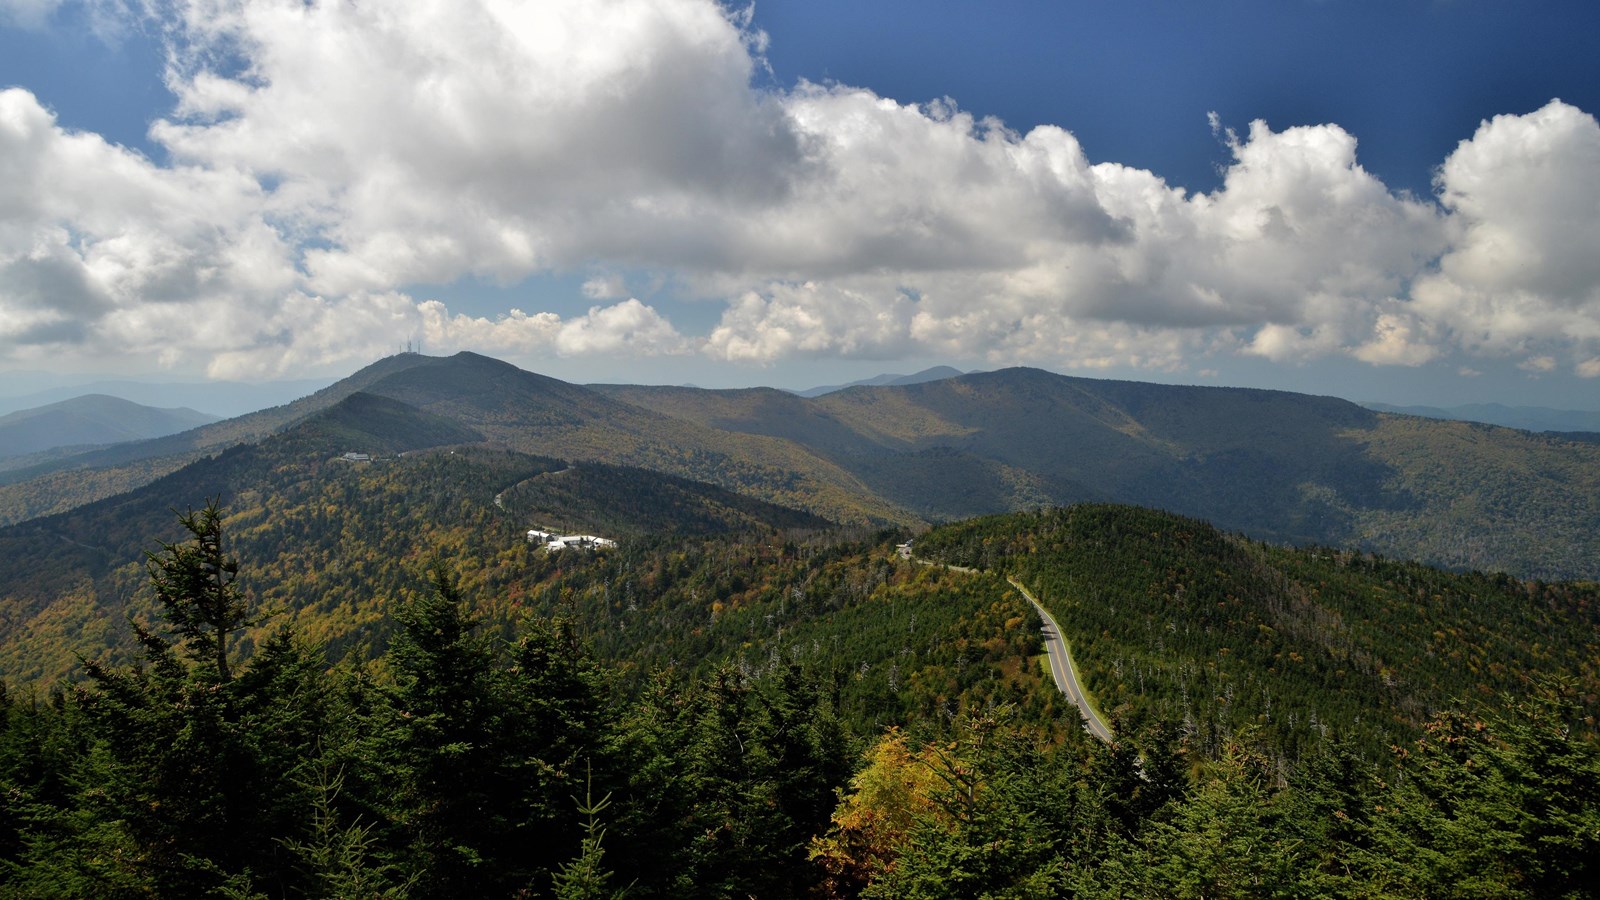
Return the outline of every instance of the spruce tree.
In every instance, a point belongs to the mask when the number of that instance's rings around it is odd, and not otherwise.
[[[323,738],[335,717],[319,653],[298,643],[286,628],[261,644],[249,665],[240,668],[230,656],[239,631],[251,621],[238,582],[239,563],[223,551],[222,510],[214,503],[178,518],[191,537],[149,554],[147,567],[166,627],[181,641],[183,652],[159,632],[136,623],[134,629],[142,649],[143,664],[126,668],[86,662],[89,681],[78,694],[88,740],[76,777],[85,787],[79,802],[95,827],[94,844],[117,851],[101,855],[119,860],[118,871],[105,873],[102,881],[138,884],[161,896],[200,896],[208,893],[265,890],[275,895],[295,892],[300,885],[289,844],[306,836],[312,803],[300,777],[303,768],[317,764]]]
[[[599,815],[610,805],[611,797],[609,793],[598,801],[593,800],[592,779],[587,779],[584,801],[579,802],[574,798],[578,811],[585,819],[584,834],[578,855],[560,868],[553,877],[556,900],[620,900],[627,895],[627,889],[613,890],[610,885],[615,874],[605,867],[603,840],[606,829],[600,824]]]
[[[190,533],[188,541],[161,544],[161,550],[147,553],[147,569],[166,623],[178,634],[191,656],[213,670],[218,681],[226,683],[233,678],[228,650],[233,633],[251,623],[246,603],[237,585],[238,561],[223,550],[222,511],[214,499],[200,510],[178,515],[180,524]]]

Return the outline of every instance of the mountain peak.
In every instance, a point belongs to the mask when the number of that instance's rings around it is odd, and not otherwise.
[[[934,366],[911,375],[885,374],[840,385],[822,386],[791,392],[803,397],[812,398],[854,387],[866,387],[899,386],[917,384],[957,377],[963,375],[962,371],[949,366]]]

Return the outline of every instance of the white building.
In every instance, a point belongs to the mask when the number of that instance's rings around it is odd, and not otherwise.
[[[616,546],[616,541],[592,535],[562,535],[539,529],[532,529],[527,532],[527,540],[531,543],[544,543],[546,552],[553,553],[569,549],[586,550],[590,551],[613,548]]]

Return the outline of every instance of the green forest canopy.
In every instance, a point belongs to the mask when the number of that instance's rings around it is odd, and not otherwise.
[[[239,626],[263,611],[247,593],[203,597],[211,582],[183,572],[233,572],[229,542],[208,539],[234,517],[201,514],[154,554],[149,577],[165,580],[128,663],[93,662],[70,691],[0,698],[0,896],[1086,897],[1091,896],[1593,896],[1600,839],[1600,756],[1594,738],[1594,588],[1453,575],[1365,557],[1264,547],[1179,518],[1129,508],[1092,506],[960,523],[918,538],[918,554],[987,569],[975,576],[895,559],[890,538],[784,538],[779,534],[629,542],[610,555],[534,558],[512,582],[423,562],[386,603],[385,638],[338,667],[282,613],[247,643]],[[1040,668],[1036,621],[998,572],[1028,580],[1061,620],[1103,705],[1117,714],[1117,742],[1105,747],[1084,735]],[[1138,647],[1153,631],[1165,642],[1161,659]],[[1498,637],[1478,625],[1498,608]]]

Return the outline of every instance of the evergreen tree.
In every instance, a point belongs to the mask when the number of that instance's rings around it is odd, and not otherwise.
[[[179,522],[190,534],[184,542],[161,544],[161,550],[147,553],[147,570],[166,622],[179,636],[193,659],[206,662],[219,682],[228,682],[232,676],[228,645],[235,632],[250,623],[247,605],[237,585],[238,561],[223,551],[222,511],[214,500],[197,512],[193,510],[179,516]]]
[[[599,824],[599,814],[609,806],[611,798],[609,793],[597,802],[593,800],[592,785],[586,783],[585,797],[581,802],[574,799],[578,811],[584,818],[584,835],[578,855],[560,868],[553,877],[556,900],[621,900],[626,896],[627,890],[611,890],[610,883],[615,875],[605,867],[603,841],[606,829]]]
[[[467,613],[461,591],[441,565],[431,571],[432,590],[404,606],[396,616],[402,626],[387,657],[395,681],[388,701],[385,745],[374,749],[400,787],[389,812],[407,836],[410,871],[418,875],[417,892],[431,896],[494,896],[549,882],[553,871],[569,857],[579,825],[568,799],[580,789],[579,760],[604,760],[609,724],[598,674],[567,622],[532,620],[512,647],[478,630],[478,621]]]
[[[492,836],[508,827],[501,817],[500,764],[494,757],[497,704],[493,686],[495,659],[489,640],[475,633],[476,622],[466,614],[459,591],[441,566],[432,569],[432,591],[409,602],[395,614],[402,627],[390,647],[387,659],[396,679],[389,705],[396,720],[395,742],[386,749],[397,783],[391,813],[409,837],[409,869],[419,877],[418,891],[429,896],[483,896],[505,892],[506,885],[485,855]]]
[[[1373,825],[1382,861],[1405,860],[1379,868],[1380,876],[1400,893],[1453,897],[1491,896],[1536,898],[1600,896],[1600,758],[1600,748],[1582,730],[1575,705],[1545,685],[1544,695],[1512,702],[1488,716],[1457,708],[1441,714],[1429,725],[1426,736],[1403,754],[1402,767],[1407,776],[1384,801],[1385,814]]]
[[[286,841],[286,847],[296,855],[299,867],[307,873],[308,895],[329,900],[400,900],[408,896],[417,878],[400,880],[396,865],[382,860],[375,821],[346,823],[339,802],[345,783],[345,773],[325,764],[314,773],[315,781],[304,785],[313,795],[311,827],[305,840]]]
[[[822,872],[808,861],[810,838],[825,829],[838,789],[849,775],[842,735],[814,685],[792,668],[747,679],[730,667],[721,667],[702,680],[684,684],[660,678],[635,708],[621,740],[630,780],[619,824],[633,850],[623,862],[625,877],[637,877],[640,895],[709,898],[802,896]]]
[[[1384,851],[1374,839],[1374,821],[1383,816],[1388,791],[1376,768],[1358,757],[1353,748],[1343,741],[1332,741],[1304,763],[1292,780],[1287,825],[1307,850],[1308,867],[1303,879],[1309,891],[1319,896],[1357,898],[1380,894],[1379,886],[1386,886],[1380,872],[1388,867]]]
[[[204,510],[179,517],[192,539],[151,554],[148,566],[164,621],[184,643],[186,661],[163,636],[136,625],[143,663],[126,669],[86,662],[89,681],[78,693],[88,741],[74,777],[84,788],[77,802],[92,825],[84,837],[109,849],[117,871],[103,874],[106,884],[140,885],[163,896],[199,896],[210,892],[259,888],[278,894],[300,889],[287,842],[304,836],[310,803],[298,780],[304,766],[314,765],[334,714],[319,661],[284,628],[267,640],[237,678],[229,652],[236,632],[248,622],[236,580],[239,564],[222,553],[221,509],[210,503]]]
[[[1136,893],[1175,898],[1254,898],[1303,896],[1300,880],[1308,868],[1302,855],[1305,849],[1295,838],[1286,816],[1291,806],[1278,784],[1269,759],[1241,740],[1227,744],[1223,758],[1215,763],[1169,821],[1157,821],[1143,838],[1145,864],[1128,867],[1143,876],[1135,879]]]
[[[969,717],[954,744],[927,746],[938,762],[931,767],[940,783],[930,796],[938,811],[918,815],[895,865],[862,892],[862,897],[925,900],[948,897],[1041,898],[1056,896],[1065,886],[1069,866],[1060,849],[1070,835],[1071,808],[1057,803],[1061,782],[1050,772],[1061,762],[1035,740],[1007,723],[1008,709]]]

